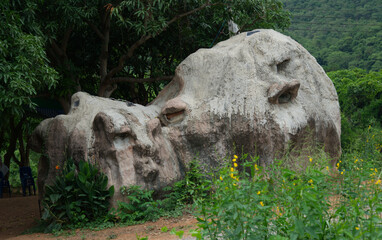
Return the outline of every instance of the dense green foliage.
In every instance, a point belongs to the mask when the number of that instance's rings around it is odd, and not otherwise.
[[[173,186],[165,188],[164,193],[160,194],[167,197],[154,199],[154,191],[142,189],[140,186],[134,186],[124,187],[120,190],[123,196],[125,196],[125,201],[121,202],[118,202],[118,207],[115,212],[121,222],[129,224],[135,224],[140,222],[156,220],[160,217],[165,216],[175,216],[180,215],[186,206],[193,203],[195,199],[206,198],[210,190],[210,185],[205,180],[204,174],[201,171],[201,164],[195,159],[189,163],[189,170],[186,174],[185,179],[177,182]]]
[[[285,28],[289,22],[289,16],[282,8],[281,2],[277,0],[263,1],[258,0],[242,1],[218,0],[150,1],[127,0],[117,1],[96,0],[88,1],[66,0],[68,1],[44,1],[44,8],[39,8],[40,22],[45,35],[50,41],[46,48],[54,68],[60,73],[59,86],[54,95],[59,98],[70,101],[70,95],[80,89],[99,96],[121,98],[134,102],[145,104],[153,98],[166,81],[170,80],[176,66],[191,53],[201,47],[210,47],[221,26],[232,18],[244,29],[249,29],[257,27],[276,28]],[[219,35],[218,41],[228,37],[227,23],[223,34]]]
[[[131,224],[140,222],[145,221],[151,221],[156,220],[162,215],[163,211],[160,205],[160,201],[154,201],[153,196],[154,191],[146,190],[143,189],[139,186],[130,186],[128,187],[123,187],[121,190],[122,195],[126,196],[126,202],[118,202],[118,216],[122,222],[126,222]]]
[[[13,115],[22,116],[25,107],[33,108],[30,97],[34,95],[40,90],[47,86],[51,88],[54,86],[56,78],[55,71],[49,66],[44,47],[44,42],[38,25],[36,25],[34,12],[38,5],[31,3],[26,5],[22,11],[17,9],[17,7],[9,1],[1,1],[0,6],[2,10],[0,17],[1,24],[0,29],[0,110],[3,114],[7,112]]]
[[[380,0],[370,0],[352,1],[334,0],[330,1],[324,0],[308,0],[304,1],[296,0],[282,0],[285,8],[291,12],[292,16],[292,22],[290,28],[285,32],[299,42],[316,58],[326,71],[330,71],[357,67],[368,70],[379,71],[382,67],[382,6]]]
[[[288,159],[276,160],[274,164],[265,168],[257,166],[256,158],[248,160],[246,154],[239,158],[235,158],[222,169],[219,174],[213,175],[210,184],[213,190],[211,197],[196,203],[199,211],[198,218],[202,231],[202,235],[208,239],[373,239],[380,239],[382,235],[382,199],[381,168],[374,167],[378,162],[375,157],[380,160],[379,151],[375,149],[372,142],[367,143],[373,146],[368,158],[362,159],[355,155],[346,155],[337,165],[335,170],[329,167],[329,159],[325,153],[319,151],[315,156],[294,158],[293,162],[306,167],[299,170],[288,163]],[[247,172],[240,172],[236,169],[240,166],[246,168]],[[345,171],[343,164],[346,160],[347,169]],[[381,140],[382,133],[378,133]]]
[[[382,119],[382,71],[376,72],[369,72],[359,69],[353,69],[351,70],[342,70],[330,72],[327,74],[332,80],[336,88],[338,94],[342,115],[342,146],[344,149],[348,149],[355,145],[360,144],[356,140],[358,136],[363,134],[365,129],[370,125],[377,127],[381,127]]]
[[[62,170],[60,166],[56,166],[56,170],[61,172],[52,186],[47,185],[45,195],[43,200],[44,212],[42,218],[44,224],[49,224],[44,231],[48,232],[61,229],[62,225],[67,226],[79,227],[83,226],[89,222],[97,220],[101,218],[106,219],[109,208],[109,201],[114,193],[114,187],[107,188],[108,178],[93,165],[84,161],[79,162],[78,171],[72,160],[68,160]]]
[[[36,126],[36,122],[27,113],[33,112],[34,108],[32,97],[44,90],[52,89],[55,85],[58,78],[57,72],[49,65],[45,50],[45,40],[36,19],[36,14],[35,12],[38,7],[34,1],[29,1],[25,4],[18,1],[10,1],[6,0],[0,2],[0,69],[0,154],[5,150],[4,163],[9,167],[11,158],[20,166],[27,166],[29,159],[27,147],[23,138]],[[20,158],[16,158],[14,153],[17,148],[20,154]]]

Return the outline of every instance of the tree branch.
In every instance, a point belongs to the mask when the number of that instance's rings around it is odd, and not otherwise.
[[[98,94],[99,96],[103,96],[103,93],[108,85],[110,85],[110,81],[111,77],[122,70],[125,62],[127,59],[132,57],[135,50],[153,36],[149,35],[146,35],[144,36],[143,36],[131,46],[126,54],[120,57],[119,62],[117,67],[115,67],[111,70],[107,74],[102,80],[101,78],[101,85],[99,89]]]
[[[64,55],[63,51],[60,48],[54,40],[53,40],[51,45],[53,50],[59,57],[63,57]]]
[[[101,40],[104,41],[105,36],[104,38],[104,36],[98,28],[92,23],[88,20],[87,19],[83,19],[94,31]]]
[[[108,9],[104,12],[105,20],[105,21],[102,28],[102,33],[103,37],[102,41],[100,59],[100,68],[101,84],[107,74],[108,60],[108,55],[109,55],[108,51],[110,36],[110,29],[111,13],[111,9],[112,8]]]
[[[160,31],[163,31],[168,26],[174,22],[179,19],[187,16],[192,14],[205,8],[209,6],[215,6],[213,5],[223,4],[221,3],[215,3],[213,4],[208,2],[204,4],[198,8],[191,10],[188,12],[181,14],[178,15],[174,17],[174,18],[167,22],[166,26]]]
[[[101,79],[101,84],[99,88],[98,95],[102,97],[104,93],[107,86],[111,84],[111,78],[117,73],[121,71],[122,71],[124,64],[126,60],[132,57],[136,49],[142,45],[148,40],[154,37],[152,34],[148,34],[150,35],[144,35],[130,47],[127,53],[121,56],[119,60],[118,65],[109,71],[104,78]],[[176,21],[181,18],[185,17],[203,9],[209,6],[217,5],[223,3],[211,3],[207,2],[199,7],[189,11],[185,13],[180,14],[174,17],[169,21],[167,23],[165,27],[158,31],[155,35],[157,35],[165,30],[168,26]]]
[[[67,47],[70,36],[73,29],[73,25],[69,27],[66,31],[63,37],[61,44],[61,49],[64,55],[65,54],[66,54]]]
[[[258,16],[258,17],[251,22],[251,23],[243,25],[239,30],[239,32],[242,32],[244,28],[245,29],[247,27],[252,25],[256,23],[257,21],[265,18],[265,16]]]
[[[138,83],[153,82],[169,80],[170,80],[175,76],[171,75],[173,76],[164,76],[153,78],[138,78],[124,77],[120,77],[112,78],[110,81],[111,84],[116,83],[126,82],[131,83]]]

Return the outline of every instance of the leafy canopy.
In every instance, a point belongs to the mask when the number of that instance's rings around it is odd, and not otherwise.
[[[242,31],[260,27],[267,28],[286,28],[289,23],[289,14],[282,10],[282,5],[280,1],[245,0],[238,1],[220,0],[148,1],[129,0],[121,1],[104,1],[96,0],[86,1],[66,0],[64,1],[45,1],[45,7],[39,9],[40,21],[44,33],[49,42],[47,49],[53,66],[60,73],[59,86],[55,92],[56,96],[69,98],[71,94],[80,89],[96,95],[107,97],[111,96],[145,104],[151,100],[165,83],[170,80],[176,67],[184,58],[201,47],[210,47],[216,37],[215,43],[229,37],[227,23],[231,19],[239,24]],[[219,33],[221,26],[224,31]]]
[[[0,36],[0,112],[21,116],[25,107],[33,108],[31,96],[36,95],[38,91],[46,87],[50,88],[54,87],[57,78],[56,71],[48,65],[48,61],[45,52],[43,39],[40,35],[38,27],[32,23],[29,27],[25,25],[33,22],[34,12],[36,8],[35,4],[28,2],[22,11],[16,9],[15,4],[11,4],[10,1],[1,1],[0,6],[2,10],[0,17]]]

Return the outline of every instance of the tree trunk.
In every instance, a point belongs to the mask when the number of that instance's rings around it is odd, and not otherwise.
[[[5,155],[4,156],[4,163],[10,170],[10,163],[11,159],[13,156],[16,149],[17,136],[16,132],[18,131],[15,129],[14,122],[14,118],[10,119],[10,125],[11,129],[10,134],[10,139],[8,147]],[[5,177],[7,180],[9,176],[9,175],[9,170]]]
[[[60,97],[56,99],[58,100],[58,101],[63,108],[63,109],[66,115],[67,114],[69,113],[71,104],[70,97],[64,98],[65,97]]]
[[[19,167],[29,166],[29,155],[28,144],[25,148],[24,146],[23,131],[20,131],[18,136],[19,148],[20,158]]]
[[[113,84],[109,85],[106,85],[100,86],[98,93],[98,96],[102,97],[109,98],[113,92],[117,89],[117,84]]]

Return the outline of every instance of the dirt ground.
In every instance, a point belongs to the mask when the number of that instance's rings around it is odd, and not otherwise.
[[[0,199],[0,240],[6,239],[19,240],[36,239],[40,240],[65,239],[74,240],[95,239],[93,240],[103,239],[108,240],[112,239],[137,240],[137,234],[141,237],[146,237],[150,240],[154,239],[159,240],[167,240],[178,239],[177,237],[169,233],[172,228],[176,228],[176,230],[182,230],[186,233],[183,238],[189,240],[194,239],[187,234],[190,229],[195,229],[197,221],[192,215],[185,215],[179,218],[163,219],[163,218],[155,222],[148,222],[143,224],[125,227],[116,227],[99,231],[81,230],[66,232],[57,236],[50,234],[37,233],[24,235],[22,233],[31,227],[36,226],[39,218],[39,210],[37,196],[31,196],[23,197],[19,195],[13,195],[9,199],[8,194],[4,194],[2,199]],[[168,227],[168,233],[161,232],[162,227]]]

